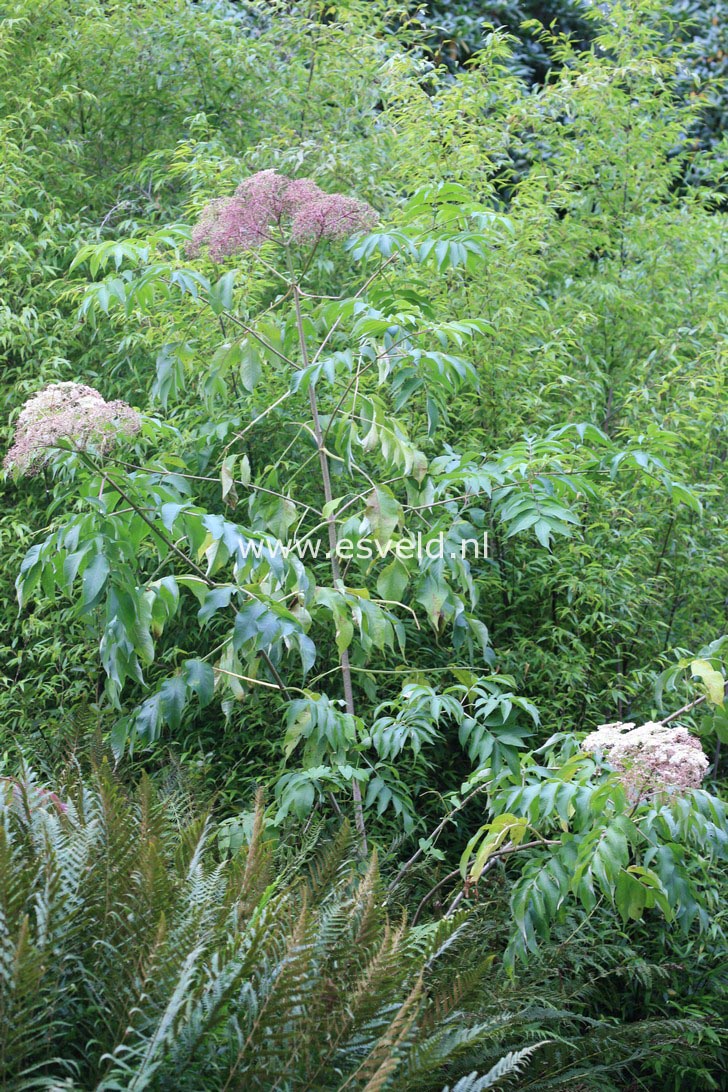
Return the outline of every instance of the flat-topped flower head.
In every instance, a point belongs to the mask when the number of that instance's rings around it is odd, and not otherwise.
[[[215,260],[254,249],[271,240],[315,243],[323,239],[340,239],[355,232],[373,227],[377,219],[377,213],[365,202],[337,194],[328,194],[309,178],[291,180],[273,170],[265,170],[252,175],[241,183],[231,197],[213,200],[203,210],[193,230],[188,252],[193,257],[206,247],[211,257]]]
[[[660,792],[682,792],[699,787],[707,772],[709,763],[698,739],[690,734],[682,725],[665,725],[658,722],[648,722],[638,727],[632,722],[603,724],[583,740],[581,749],[589,753],[603,753],[618,772],[630,798],[635,801]]]
[[[341,239],[357,231],[372,228],[376,222],[376,214],[365,202],[352,198],[336,194],[323,194],[300,204],[293,215],[292,224],[292,236],[295,242],[317,241],[322,238]]]
[[[14,441],[2,464],[6,470],[12,469],[26,476],[33,476],[48,462],[53,448],[62,440],[69,441],[81,450],[91,444],[103,452],[109,450],[120,435],[132,435],[139,430],[141,422],[139,414],[123,401],[106,402],[96,389],[81,384],[65,382],[50,385],[34,395],[26,402],[16,421]]]

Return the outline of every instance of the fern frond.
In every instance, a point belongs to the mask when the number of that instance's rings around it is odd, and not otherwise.
[[[502,1083],[505,1079],[517,1076],[521,1073],[525,1065],[542,1044],[536,1044],[518,1051],[508,1053],[493,1066],[487,1073],[482,1076],[472,1073],[462,1078],[454,1085],[443,1088],[442,1092],[484,1092],[498,1084]]]

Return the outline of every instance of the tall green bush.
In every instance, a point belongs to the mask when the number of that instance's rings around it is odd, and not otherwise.
[[[2,483],[3,598],[23,603],[2,615],[0,731],[7,769],[18,741],[52,772],[76,732],[99,731],[154,775],[180,769],[234,818],[257,782],[268,783],[276,828],[349,812],[363,842],[381,846],[399,898],[429,917],[481,897],[505,923],[502,944],[523,976],[569,922],[615,927],[657,964],[695,945],[719,951],[723,811],[714,796],[724,763],[725,595],[725,218],[716,194],[722,159],[719,144],[700,144],[705,102],[671,30],[671,7],[647,0],[612,5],[593,22],[590,46],[532,25],[540,78],[522,72],[523,46],[504,31],[489,31],[463,70],[441,65],[420,22],[383,4],[75,4],[17,2],[3,9],[2,152],[6,180],[0,196],[0,295],[9,445],[21,405],[46,383],[76,382],[137,407],[143,428],[122,446],[62,444],[32,481]],[[378,227],[336,244],[190,256],[185,247],[202,208],[267,169],[370,203],[380,215]],[[577,754],[580,734],[607,720],[659,721],[679,708],[711,760],[706,791],[633,805],[607,767]],[[296,538],[397,540],[416,532],[456,544],[488,533],[488,557],[395,559],[276,556]],[[667,1052],[655,1060],[651,1080],[683,1079]],[[707,1088],[720,1066],[717,1051],[695,1072]],[[670,996],[653,997],[651,1013],[676,1014]],[[716,1018],[708,995],[695,1005],[711,1028]],[[668,937],[660,915],[685,929]]]

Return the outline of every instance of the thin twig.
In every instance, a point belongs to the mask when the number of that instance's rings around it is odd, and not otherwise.
[[[485,782],[474,789],[455,807],[448,813],[434,829],[426,842],[432,845],[447,824],[459,812],[477,795],[488,788],[489,782]],[[395,878],[388,887],[387,894],[391,894],[407,872],[423,854],[424,850],[420,847],[415,852],[403,865]]]
[[[561,840],[551,840],[540,837],[532,841],[518,845],[514,845],[510,842],[501,848],[494,851],[482,870],[478,881],[495,866],[502,857],[534,848],[545,846],[561,845]],[[443,917],[449,918],[465,896],[468,888],[478,884],[470,884],[466,881],[463,887],[451,904]]]
[[[425,906],[440,888],[444,886],[446,883],[460,875],[460,869],[456,868],[442,879],[432,888],[428,891],[422,899],[416,910],[412,920],[412,926],[416,925],[419,919],[421,913]]]

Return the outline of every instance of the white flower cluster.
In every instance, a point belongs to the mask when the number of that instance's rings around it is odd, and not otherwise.
[[[17,418],[13,445],[6,456],[3,465],[6,470],[13,469],[27,476],[32,476],[47,462],[52,450],[60,440],[71,441],[77,448],[83,449],[91,442],[102,453],[108,451],[119,436],[133,434],[139,430],[141,422],[140,415],[123,401],[106,402],[95,388],[70,382],[63,382],[47,386],[28,400]]]
[[[581,747],[584,752],[604,754],[612,766],[617,770],[630,798],[635,801],[658,792],[687,790],[699,787],[707,771],[709,763],[698,739],[690,734],[682,725],[665,725],[659,722],[648,722],[638,727],[633,723],[614,722],[600,726],[583,740]]]

